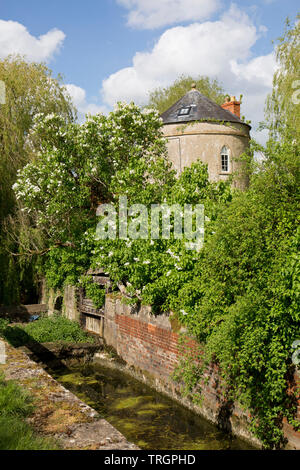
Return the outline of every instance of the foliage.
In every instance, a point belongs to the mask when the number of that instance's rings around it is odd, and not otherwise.
[[[231,203],[219,216],[214,225],[215,234],[208,238],[202,253],[201,271],[195,272],[194,278],[179,290],[174,303],[180,319],[199,340],[205,342],[206,364],[213,360],[218,362],[224,377],[231,388],[232,397],[254,412],[252,429],[266,446],[279,446],[283,435],[278,425],[284,415],[291,419],[295,410],[293,399],[287,397],[287,381],[292,372],[291,355],[291,345],[299,336],[299,306],[300,288],[299,251],[299,181],[300,171],[299,146],[289,140],[281,144],[269,142],[265,155],[266,159],[259,173],[253,176],[249,191],[235,195]],[[180,310],[189,313],[184,316]]]
[[[92,337],[82,330],[77,322],[69,320],[65,317],[57,315],[54,315],[50,317],[45,317],[22,326],[4,326],[0,331],[0,335],[4,337],[9,342],[14,346],[18,347],[29,343],[33,341],[36,341],[40,343],[47,342],[53,342],[58,341],[65,342],[88,343],[94,341]]]
[[[25,420],[18,417],[9,417],[0,415],[0,450],[58,450],[58,445],[52,440],[48,438],[42,437],[36,434]]]
[[[4,318],[0,318],[0,336],[2,332],[7,326],[8,326],[9,322],[10,321]]]
[[[278,39],[279,43],[276,50],[276,56],[279,67],[274,75],[272,92],[268,97],[266,104],[266,116],[268,125],[272,136],[279,136],[284,132],[287,127],[293,130],[294,138],[299,139],[300,125],[300,31],[300,14],[298,14],[294,25],[287,19],[284,35]]]
[[[34,409],[32,397],[29,394],[13,381],[6,381],[0,373],[0,450],[44,450],[57,448],[56,444],[50,440],[37,436],[26,422],[25,418],[31,415]]]
[[[31,146],[26,146],[28,133],[36,113],[42,112],[48,114],[55,112],[60,114],[66,120],[72,119],[72,109],[70,103],[67,99],[60,84],[60,78],[55,79],[51,76],[51,72],[44,65],[35,63],[29,64],[19,57],[9,57],[0,61],[0,79],[5,82],[6,92],[6,104],[1,106],[0,119],[0,129],[1,134],[0,143],[1,161],[0,166],[1,192],[0,216],[1,220],[11,209],[14,203],[12,196],[11,187],[18,169],[22,167],[30,158],[32,151]]]
[[[170,239],[149,239],[125,240],[105,240],[94,243],[93,254],[91,261],[93,269],[102,266],[109,274],[110,278],[116,286],[121,284],[126,290],[127,295],[131,298],[131,303],[142,302],[153,306],[154,311],[168,311],[171,307],[173,300],[182,284],[188,282],[202,255],[186,247],[186,239],[175,239],[172,231]],[[228,201],[231,197],[230,187],[226,183],[215,184],[209,182],[207,168],[203,163],[198,162],[185,169],[171,188],[165,187],[165,194],[162,201],[171,206],[176,203],[182,207],[186,204],[205,204],[205,213],[211,221],[216,217],[219,201]],[[88,232],[87,239],[90,245],[94,239],[94,230]],[[150,230],[151,218],[149,214],[149,232]],[[209,221],[205,227],[209,232]],[[150,210],[151,198],[147,206]],[[129,225],[133,219],[129,218]]]
[[[32,400],[27,392],[19,387],[15,382],[11,381],[5,381],[4,376],[0,374],[0,414],[11,415],[18,415],[26,417],[33,411],[33,407]]]
[[[35,232],[37,227],[45,235],[41,238],[43,242],[34,253],[44,255],[41,269],[47,272],[48,286],[61,288],[63,283],[78,283],[78,279],[86,272],[93,247],[93,241],[89,242],[83,235],[90,230],[94,230],[96,222],[95,210],[98,204],[117,200],[120,195],[126,195],[129,201],[142,203],[159,202],[166,191],[175,181],[174,173],[166,157],[166,149],[161,129],[162,124],[156,111],[142,110],[133,104],[127,105],[119,103],[115,110],[107,116],[99,115],[91,117],[83,124],[65,124],[62,118],[56,115],[44,116],[36,116],[34,126],[30,133],[30,141],[39,142],[40,150],[34,161],[26,165],[18,174],[18,180],[14,186],[17,198],[23,205],[22,209],[31,220],[31,231]],[[28,254],[32,252],[32,247],[28,247]],[[31,239],[35,240],[34,232]]]
[[[171,85],[165,88],[159,88],[149,93],[149,106],[155,108],[161,113],[165,111],[186,94],[187,92],[191,90],[193,83],[195,83],[197,90],[210,99],[220,105],[225,102],[225,95],[221,86],[217,80],[212,80],[207,77],[201,76],[194,79],[194,77],[182,75]]]
[[[33,158],[34,147],[28,143],[29,131],[32,125],[34,114],[41,112],[48,114],[57,112],[65,122],[73,120],[73,108],[70,100],[61,84],[61,77],[53,78],[51,72],[44,64],[28,63],[20,57],[9,57],[0,61],[0,80],[4,81],[6,89],[6,104],[0,106],[0,230],[0,303],[9,303],[18,302],[20,293],[19,284],[27,290],[32,282],[32,264],[24,263],[20,257],[9,257],[8,253],[22,251],[22,245],[28,243],[28,228],[30,224],[26,218],[22,217],[17,205],[12,187],[16,179],[17,171]]]
[[[84,287],[85,295],[88,299],[92,300],[95,307],[97,308],[101,308],[104,306],[105,302],[105,297],[106,291],[104,287],[98,285],[97,283],[93,282],[92,277],[90,276],[81,276],[80,280],[80,284],[83,289]]]

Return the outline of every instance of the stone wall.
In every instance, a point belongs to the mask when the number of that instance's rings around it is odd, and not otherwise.
[[[37,406],[30,418],[30,424],[38,433],[55,439],[63,450],[140,450],[137,446],[128,442],[124,436],[105,420],[101,418],[97,412],[56,381],[39,365],[30,359],[26,352],[14,348],[5,342],[6,362],[0,365],[0,373],[4,373],[7,380],[15,380],[34,400]]]
[[[186,125],[168,124],[163,127],[164,136],[167,138],[168,157],[179,175],[185,167],[189,167],[199,159],[208,165],[209,180],[214,181],[227,180],[231,174],[241,170],[242,164],[236,160],[240,155],[246,151],[249,146],[250,135],[248,126],[244,124],[234,123],[227,123],[227,124],[208,122],[196,122]],[[224,146],[228,147],[230,153],[229,160],[229,172],[222,172],[221,163],[221,151]],[[249,183],[244,179],[235,179],[235,185],[243,189]]]
[[[56,312],[57,313],[61,313],[68,318],[75,321],[80,322],[80,312],[78,308],[78,294],[77,289],[73,286],[66,286],[63,291],[51,289],[47,288],[45,280],[42,285],[41,299],[41,303],[47,304],[48,308],[48,315],[52,315]]]

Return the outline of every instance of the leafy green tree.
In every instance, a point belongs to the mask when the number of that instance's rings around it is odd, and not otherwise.
[[[6,103],[0,106],[0,237],[1,241],[0,248],[0,302],[10,303],[18,300],[18,286],[22,269],[18,259],[8,256],[8,251],[14,252],[18,250],[19,236],[18,232],[19,220],[22,226],[27,222],[18,211],[12,187],[16,179],[17,171],[33,158],[34,149],[28,142],[29,131],[32,125],[35,114],[41,112],[46,114],[57,113],[67,122],[74,119],[74,110],[61,83],[61,78],[53,78],[51,72],[45,65],[36,63],[28,63],[23,58],[11,56],[0,61],[0,80],[4,82],[6,91]],[[13,226],[7,221],[7,216],[13,217]],[[8,234],[13,235],[14,240],[8,240]],[[25,277],[30,277],[28,271]]]
[[[118,286],[122,285],[122,289],[130,299],[130,303],[142,302],[147,305],[151,304],[155,312],[168,312],[181,286],[192,278],[202,253],[189,249],[186,238],[177,239],[171,229],[169,239],[151,239],[150,233],[148,239],[126,240],[119,239],[113,240],[101,240],[94,245],[91,261],[93,267],[100,265],[108,272],[112,281]],[[200,162],[196,162],[189,168],[185,168],[179,178],[171,186],[165,185],[163,193],[154,199],[152,194],[149,199],[147,187],[138,195],[148,208],[148,232],[150,232],[151,219],[151,206],[153,202],[161,204],[165,203],[171,225],[174,220],[174,214],[171,210],[172,206],[177,204],[182,212],[185,205],[205,204],[205,215],[214,220],[220,200],[226,201],[231,198],[230,186],[224,183],[217,184],[209,182],[207,166]],[[92,244],[94,230],[86,237]],[[129,216],[128,225],[133,220]],[[210,230],[208,223],[206,229]]]
[[[62,87],[60,78],[55,79],[51,76],[51,72],[44,64],[28,63],[19,57],[10,57],[0,61],[0,79],[5,83],[6,93],[5,99],[6,103],[0,107],[0,150],[1,154],[0,171],[1,188],[0,211],[1,221],[12,209],[15,203],[11,186],[15,180],[17,170],[30,160],[32,153],[30,146],[26,145],[28,133],[32,125],[35,114],[40,113],[50,114],[55,112],[63,116],[65,120],[73,120],[73,109]]]
[[[189,91],[191,90],[193,84],[195,84],[198,91],[215,102],[221,105],[225,100],[225,95],[222,87],[217,80],[212,80],[207,77],[201,77],[194,78],[190,76],[181,75],[171,86],[164,88],[159,88],[149,93],[149,101],[148,106],[157,109],[161,114],[165,111]]]
[[[287,19],[286,26],[283,36],[279,38],[279,43],[276,50],[276,56],[279,67],[274,75],[272,92],[268,97],[266,104],[266,113],[267,123],[270,129],[271,135],[276,136],[280,135],[285,131],[287,127],[293,132],[295,138],[299,139],[300,125],[300,15],[298,15],[294,25]]]
[[[166,148],[162,133],[162,123],[156,111],[142,110],[133,104],[127,105],[120,103],[116,109],[107,116],[99,115],[88,118],[84,124],[64,123],[63,118],[53,114],[46,116],[40,114],[36,116],[34,126],[30,133],[30,139],[40,150],[33,161],[25,166],[18,174],[18,179],[14,186],[17,198],[23,205],[22,209],[31,221],[29,238],[36,245],[24,247],[28,255],[44,255],[48,283],[55,287],[61,287],[63,283],[77,283],[80,275],[88,269],[93,248],[93,241],[88,242],[84,235],[89,229],[95,232],[96,222],[96,208],[99,204],[118,200],[119,195],[126,195],[131,203],[154,203],[160,201],[167,188],[174,184],[175,175],[166,156]],[[37,229],[44,234],[39,245],[36,235]]]

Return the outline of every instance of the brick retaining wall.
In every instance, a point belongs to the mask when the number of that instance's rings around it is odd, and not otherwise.
[[[184,331],[178,324],[174,324],[168,315],[153,316],[150,306],[143,306],[138,309],[123,303],[122,295],[107,294],[104,312],[104,329],[101,333],[105,340],[106,344],[113,347],[121,358],[131,367],[140,378],[160,391],[165,393],[207,419],[224,427],[241,437],[259,446],[261,444],[249,432],[249,413],[240,409],[239,405],[227,402],[222,388],[218,369],[213,365],[206,375],[206,381],[201,385],[203,399],[201,407],[195,405],[180,393],[178,384],[173,381],[171,376],[178,362],[179,357],[182,353],[179,349],[179,333]],[[59,294],[64,296],[63,314],[80,322],[83,315],[80,311],[76,289],[68,286],[63,293]],[[292,449],[300,449],[300,432],[296,432],[285,420],[283,424],[284,433],[288,441],[287,448]],[[196,356],[200,351],[200,344],[190,338],[188,342],[188,347],[195,351]],[[52,313],[54,301],[58,294],[52,293],[49,300],[49,312]],[[300,377],[298,372],[295,376],[293,387],[300,386]],[[298,397],[298,418],[300,422],[300,397]]]
[[[140,371],[143,378],[157,388],[183,403],[213,422],[258,445],[260,444],[248,431],[250,413],[242,410],[236,403],[229,403],[224,396],[224,391],[221,385],[217,367],[213,365],[207,373],[205,382],[201,386],[203,398],[201,406],[196,406],[180,396],[179,387],[172,379],[171,375],[178,363],[179,353],[179,336],[178,325],[172,329],[172,323],[167,315],[160,315],[156,317],[151,314],[151,308],[144,306],[138,309],[123,303],[121,296],[109,294],[106,297],[104,332],[104,338],[107,344],[115,348],[118,354],[128,365]],[[288,443],[287,448],[294,449],[300,449],[300,432],[293,431],[293,427],[284,422],[284,430]],[[188,339],[188,347],[201,354],[200,345],[192,339]],[[300,377],[296,374],[295,381],[300,386]],[[299,398],[298,418],[300,421],[300,400]]]

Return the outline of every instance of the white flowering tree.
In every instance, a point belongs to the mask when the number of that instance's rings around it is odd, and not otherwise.
[[[128,296],[128,301],[132,303],[141,302],[152,306],[154,312],[168,311],[174,308],[176,303],[177,293],[184,285],[192,280],[197,272],[201,272],[202,251],[191,249],[183,232],[182,238],[177,238],[171,228],[169,239],[159,238],[122,239],[102,240],[95,243],[94,229],[87,231],[86,239],[88,245],[94,244],[91,265],[95,269],[101,267],[105,269],[114,283]],[[206,216],[205,231],[207,237],[212,234],[214,221],[223,204],[231,199],[231,190],[229,185],[222,182],[217,184],[209,182],[207,167],[202,162],[198,162],[185,169],[179,177],[170,185],[166,184],[161,194],[161,200],[166,206],[169,212],[175,203],[181,208],[187,205],[203,204]],[[141,194],[141,198],[146,200],[146,204],[151,204],[153,200],[146,186],[145,191]],[[149,232],[151,229],[151,214],[149,211]],[[171,227],[174,220],[174,212],[171,212]],[[164,213],[168,218],[170,213]],[[187,313],[183,311],[183,316]]]
[[[164,193],[175,183],[175,176],[166,157],[166,148],[161,129],[162,123],[156,110],[142,110],[132,103],[128,105],[119,103],[114,111],[107,116],[101,115],[89,116],[84,124],[67,123],[56,114],[44,115],[37,115],[28,139],[28,144],[40,149],[34,160],[18,172],[18,178],[13,187],[17,198],[23,206],[22,210],[31,218],[31,231],[37,228],[44,234],[40,239],[40,247],[30,247],[29,252],[44,255],[54,279],[52,284],[59,285],[65,279],[75,281],[78,273],[84,272],[90,261],[91,245],[83,238],[88,229],[95,230],[96,222],[96,208],[99,204],[116,200],[119,195],[126,195],[129,201],[147,204],[160,202]],[[72,280],[68,276],[72,263],[79,267],[73,270]],[[61,262],[61,275],[57,275],[57,269],[52,267]]]
[[[166,147],[162,132],[162,123],[156,110],[142,110],[133,104],[127,105],[121,103],[107,116],[101,115],[89,116],[84,124],[67,124],[57,115],[37,115],[29,140],[40,150],[34,161],[21,170],[14,188],[17,198],[23,205],[23,209],[32,220],[32,230],[38,229],[43,232],[43,244],[36,253],[43,255],[43,270],[51,286],[60,287],[65,283],[77,284],[80,279],[87,289],[89,280],[81,276],[90,268],[105,268],[115,286],[121,286],[133,302],[142,301],[164,309],[170,308],[170,300],[183,283],[190,279],[200,254],[187,248],[184,239],[177,239],[171,230],[169,239],[151,239],[151,237],[95,240],[95,231],[97,222],[96,209],[99,204],[111,202],[118,204],[120,196],[126,197],[129,205],[138,204],[148,209],[154,204],[178,204],[182,207],[186,204],[205,204],[205,211],[213,220],[218,201],[230,198],[230,189],[223,183],[217,185],[209,182],[206,166],[199,162],[184,170],[177,180],[166,155]],[[88,290],[96,304],[104,300],[94,288]]]
[[[4,103],[0,105],[0,304],[23,303],[30,301],[30,294],[35,295],[33,284],[35,280],[33,275],[34,269],[32,262],[24,264],[24,256],[13,256],[24,252],[23,246],[27,244],[27,216],[18,210],[12,186],[16,180],[17,170],[21,168],[32,159],[33,147],[28,145],[28,134],[33,122],[33,116],[40,112],[47,114],[56,113],[67,122],[73,121],[76,113],[63,85],[60,77],[54,77],[51,71],[43,64],[28,62],[21,56],[9,56],[4,59],[0,59],[0,81],[4,84],[5,90]],[[35,244],[31,237],[31,245]],[[34,239],[38,238],[37,233]]]
[[[102,115],[90,116],[83,125],[67,124],[57,115],[36,115],[34,126],[30,133],[31,141],[41,149],[33,162],[26,165],[18,174],[18,180],[14,186],[17,199],[21,200],[24,206],[23,210],[31,214],[37,224],[46,230],[51,242],[55,238],[71,238],[78,219],[85,226],[89,220],[95,221],[95,208],[100,203],[112,201],[120,195],[127,195],[128,199],[146,203],[145,192],[149,202],[160,201],[162,192],[167,183],[174,183],[174,175],[166,158],[164,141],[161,131],[161,122],[156,111],[141,110],[133,104],[127,105],[119,103],[115,111],[111,112],[108,117]]]

